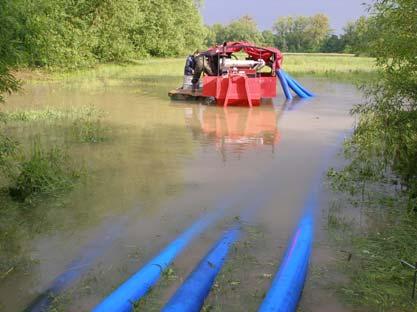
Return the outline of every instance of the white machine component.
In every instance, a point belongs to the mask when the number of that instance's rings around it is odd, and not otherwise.
[[[261,59],[257,61],[253,60],[242,60],[227,58],[222,58],[221,61],[220,67],[222,71],[224,70],[228,70],[231,68],[247,68],[254,69],[258,71],[259,70],[265,66],[265,61]]]

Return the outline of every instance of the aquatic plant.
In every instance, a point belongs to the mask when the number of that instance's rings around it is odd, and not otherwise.
[[[49,122],[56,125],[59,121],[59,125],[66,127],[68,125],[64,122],[72,122],[68,127],[76,140],[81,142],[94,143],[101,142],[107,139],[107,127],[103,126],[101,119],[105,115],[103,111],[94,106],[83,106],[79,107],[73,107],[61,109],[49,107],[38,110],[21,110],[6,112],[8,111],[2,113],[2,117],[5,122],[21,122],[25,123],[36,122]]]
[[[0,166],[4,162],[6,158],[14,154],[16,151],[18,143],[14,140],[11,138],[4,135],[0,134]]]
[[[86,105],[86,106],[63,108],[62,109],[51,107],[47,107],[43,109],[33,110],[24,110],[8,111],[0,113],[0,120],[7,122],[24,122],[47,121],[52,121],[71,120],[88,117],[89,118],[101,118],[104,114],[101,110],[94,106]]]
[[[96,143],[106,141],[107,137],[106,133],[108,130],[102,123],[100,119],[83,118],[79,118],[73,122],[72,127],[72,132],[74,136],[78,141],[86,143]]]
[[[11,182],[8,191],[10,196],[17,201],[26,201],[30,196],[43,195],[52,195],[57,192],[67,190],[72,188],[76,180],[79,176],[79,172],[72,169],[69,165],[68,157],[63,150],[58,147],[54,147],[50,149],[44,149],[38,137],[33,142],[29,156],[18,163],[18,173],[10,177]]]

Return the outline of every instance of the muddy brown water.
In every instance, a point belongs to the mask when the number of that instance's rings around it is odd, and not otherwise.
[[[26,84],[24,93],[10,97],[6,108],[30,109],[57,108],[91,105],[106,112],[104,122],[108,128],[108,140],[95,144],[66,142],[70,154],[88,169],[87,181],[67,195],[62,205],[39,216],[42,220],[38,230],[28,230],[14,242],[22,247],[16,251],[30,259],[26,268],[12,272],[0,280],[0,306],[2,311],[21,311],[54,283],[55,278],[69,269],[78,272],[51,305],[58,311],[88,311],[195,221],[212,211],[221,211],[222,217],[194,241],[175,261],[172,277],[165,280],[137,310],[158,311],[227,227],[238,218],[244,223],[244,233],[229,259],[206,303],[207,311],[256,311],[277,269],[289,238],[303,210],[304,203],[317,184],[321,185],[328,159],[340,149],[343,137],[352,128],[353,122],[347,111],[360,100],[360,93],[350,84],[302,78],[301,82],[319,95],[313,99],[285,104],[281,95],[269,103],[252,109],[231,107],[227,109],[206,106],[192,102],[171,102],[165,94],[177,81],[164,81],[158,87],[156,78],[149,78],[151,82],[144,80],[131,81],[128,85],[109,85],[104,81],[85,81],[74,84]],[[345,311],[335,298],[313,285],[306,288],[301,305],[302,311]],[[39,131],[53,142],[61,143],[59,133],[46,123],[34,128],[26,125],[15,126],[12,131],[15,135],[31,137]],[[321,206],[316,208],[316,246],[325,239],[320,216],[327,203],[326,192],[321,192]],[[315,248],[313,264],[325,262],[331,256],[325,248]]]

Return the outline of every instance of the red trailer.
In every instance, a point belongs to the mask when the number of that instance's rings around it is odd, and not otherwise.
[[[261,99],[270,99],[276,97],[277,89],[277,72],[281,67],[283,56],[281,52],[275,48],[267,48],[259,47],[247,42],[228,42],[222,45],[213,47],[202,53],[214,73],[212,76],[204,75],[202,79],[202,87],[196,90],[192,90],[184,88],[179,88],[170,92],[169,96],[174,99],[202,99],[208,102],[216,102],[219,106],[237,105],[250,107],[260,105]],[[239,53],[240,59],[235,55]],[[246,56],[242,60],[242,55]]]

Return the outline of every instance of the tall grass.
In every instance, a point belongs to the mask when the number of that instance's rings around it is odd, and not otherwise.
[[[284,69],[296,75],[303,75],[325,77],[332,79],[355,79],[365,77],[369,77],[376,73],[375,59],[367,57],[356,57],[349,55],[303,54],[290,54],[285,57],[283,65]]]
[[[53,147],[49,149],[45,149],[42,145],[38,136],[33,142],[29,155],[16,163],[18,169],[16,173],[9,173],[10,186],[8,187],[9,195],[14,199],[18,201],[24,201],[33,196],[40,195],[52,195],[59,192],[71,189],[76,181],[79,177],[79,173],[71,168],[67,155],[60,147]]]
[[[79,118],[73,122],[72,125],[71,131],[76,140],[80,142],[87,143],[98,143],[107,140],[107,136],[108,128],[103,125],[100,119],[88,118]]]

